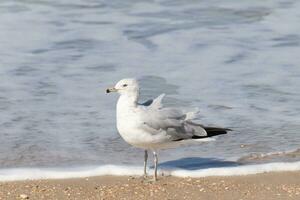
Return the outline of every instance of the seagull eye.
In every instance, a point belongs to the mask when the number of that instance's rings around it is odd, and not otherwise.
[[[123,84],[123,87],[127,87],[127,84]]]

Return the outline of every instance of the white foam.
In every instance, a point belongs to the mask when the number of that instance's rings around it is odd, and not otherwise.
[[[71,169],[63,168],[60,169],[56,168],[25,168],[3,169],[0,170],[0,182],[7,181],[31,180],[44,179],[56,179],[79,178],[97,176],[103,176],[107,175],[118,176],[132,176],[136,175],[138,176],[143,174],[143,168],[135,166],[126,166],[106,165],[101,166],[95,166],[76,168],[69,168]],[[211,168],[195,170],[189,170],[174,168],[165,168],[159,171],[160,174],[169,175],[177,177],[194,177],[221,176],[229,176],[246,175],[262,173],[268,172],[289,171],[295,171],[300,170],[300,160],[299,162],[283,163],[284,162],[276,163],[272,163],[253,165],[249,165],[233,167],[225,167]],[[150,174],[152,171],[150,169]]]
[[[49,179],[60,179],[75,178],[79,178],[97,176],[103,176],[107,175],[120,176],[124,175],[125,176],[138,175],[142,174],[142,167],[127,166],[105,165],[101,166],[80,167],[72,168],[18,168],[4,169],[0,170],[0,181],[7,181],[26,180]]]
[[[277,151],[265,153],[252,153],[237,159],[236,160],[236,161],[247,160],[260,159],[281,157],[285,156],[286,157],[291,156],[289,157],[299,155],[300,151],[300,149],[298,148],[296,149],[284,151]]]

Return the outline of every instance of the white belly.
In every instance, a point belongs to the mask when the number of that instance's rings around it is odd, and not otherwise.
[[[142,126],[145,126],[141,116],[143,114],[143,110],[139,110],[142,109],[137,107],[127,105],[128,103],[125,98],[120,98],[117,105],[117,127],[118,131],[121,136],[125,141],[133,146],[145,149],[158,149],[165,148],[170,145],[167,143],[175,143],[168,140],[168,136],[163,132],[158,131],[154,134],[148,131]]]
[[[136,119],[131,118],[127,118],[125,119],[118,119],[117,122],[117,128],[119,133],[124,140],[128,143],[134,146],[141,148],[147,148],[145,147],[145,143],[151,143],[148,138],[149,138],[149,134],[139,129],[137,123],[138,120]],[[131,123],[134,122],[136,123]]]
[[[117,127],[119,132],[121,136],[125,141],[133,146],[144,149],[164,149],[178,147],[176,146],[183,145],[181,141],[176,142],[172,141],[169,141],[168,138],[164,132],[154,135],[136,126],[136,122],[135,125],[131,124],[129,120],[122,120],[117,123]]]

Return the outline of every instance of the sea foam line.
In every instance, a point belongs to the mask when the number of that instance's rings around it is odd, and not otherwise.
[[[20,168],[0,169],[0,182],[7,181],[33,180],[42,179],[56,179],[79,178],[97,176],[103,176],[107,175],[118,176],[138,176],[143,174],[143,167],[129,166],[104,165],[100,166],[81,167],[71,168]],[[211,168],[195,170],[189,170],[174,168],[165,168],[159,172],[161,173],[177,177],[191,177],[198,178],[196,177],[219,176],[228,176],[247,175],[268,172],[291,171],[296,171],[300,170],[300,161],[296,162],[282,162],[262,164],[253,165],[249,165],[229,167],[223,167]]]

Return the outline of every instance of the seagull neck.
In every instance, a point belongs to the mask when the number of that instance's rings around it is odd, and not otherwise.
[[[129,95],[125,94],[122,94],[124,95],[121,95],[118,101],[118,106],[125,105],[128,107],[135,107],[137,106],[138,96],[140,95],[136,94]]]

